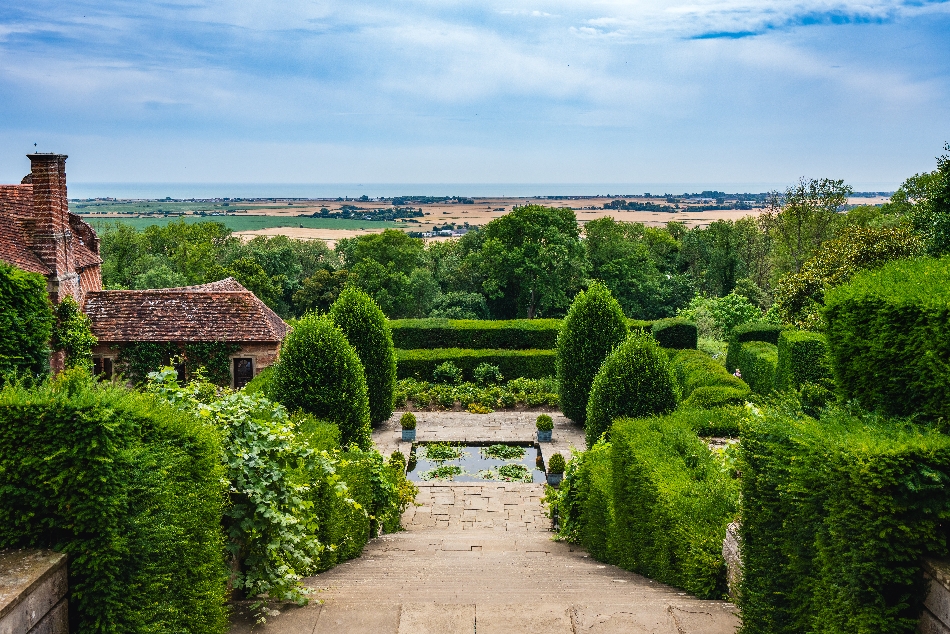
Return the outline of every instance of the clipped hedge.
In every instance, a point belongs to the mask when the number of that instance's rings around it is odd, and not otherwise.
[[[291,412],[301,411],[337,424],[341,431],[341,443],[345,447],[353,443],[366,450],[372,445],[367,386],[363,367],[355,350],[348,342],[343,332],[327,317],[309,313],[297,322],[284,341],[277,363],[273,367],[267,389],[267,396],[281,403]]]
[[[678,388],[673,368],[666,353],[650,335],[633,333],[607,357],[594,379],[589,398],[585,427],[587,446],[591,448],[601,435],[610,430],[613,420],[622,417],[641,417],[665,413],[675,409],[678,398]]]
[[[825,297],[826,332],[835,382],[842,397],[856,400],[869,409],[879,409],[891,415],[904,416],[914,414],[933,419],[950,417],[950,273],[950,257],[938,259],[926,258],[890,262],[877,271],[859,273],[847,284],[827,290]]]
[[[819,385],[830,383],[830,371],[826,338],[819,333],[787,330],[781,333],[777,349],[777,365],[775,375],[775,389],[780,391],[800,389],[805,382]]]
[[[743,426],[741,438],[743,578],[739,594],[744,634],[865,633],[914,633],[927,589],[921,570],[921,557],[947,555],[946,523],[950,518],[950,437],[933,430],[868,415],[857,416],[841,411],[825,411],[820,422],[797,413],[791,406],[787,410],[769,409]]]
[[[547,498],[558,518],[559,536],[583,545],[596,558],[684,589],[702,598],[721,598],[725,590],[725,566],[721,552],[727,526],[738,513],[739,485],[725,466],[696,435],[691,417],[705,412],[676,412],[669,415],[636,420],[620,419],[613,424],[610,442],[599,442],[570,462],[559,492],[549,491]]]
[[[393,320],[389,322],[395,347],[401,349],[457,348],[468,349],[554,349],[561,324],[560,319],[482,320],[455,320],[431,318]]]
[[[401,350],[396,350],[397,364],[397,375],[399,379],[412,378],[431,382],[436,366],[446,362],[452,362],[462,370],[464,381],[475,381],[475,370],[480,364],[487,363],[498,367],[505,380],[520,378],[542,378],[552,376],[555,371],[555,350],[510,350],[432,349]]]
[[[359,357],[365,372],[371,424],[376,426],[392,416],[396,373],[396,359],[392,338],[385,315],[370,296],[355,287],[346,287],[331,307],[329,315],[335,324],[341,329]]]
[[[778,354],[776,345],[760,341],[750,341],[741,344],[736,360],[738,368],[744,381],[748,384],[753,393],[768,395],[774,390],[776,369],[778,362]]]
[[[223,562],[224,541],[221,526],[225,489],[219,434],[212,426],[153,397],[108,383],[97,384],[82,371],[74,370],[31,390],[8,384],[0,395],[0,548],[43,547],[69,554],[70,631],[82,633],[180,632],[218,634],[227,630],[225,603],[228,572]]]
[[[768,322],[759,321],[735,327],[729,340],[725,363],[727,369],[730,373],[735,371],[737,367],[737,357],[742,343],[760,340],[777,346],[781,332],[789,327]]]
[[[0,349],[0,386],[7,375],[43,377],[49,370],[49,341],[52,333],[53,315],[48,296],[46,279],[42,275],[23,271],[0,260]]]
[[[676,349],[696,349],[698,340],[698,332],[696,324],[684,318],[678,318],[659,319],[652,324],[651,332],[663,348]]]
[[[704,352],[697,350],[682,350],[677,352],[670,358],[681,390],[682,408],[693,409],[704,409],[717,408],[729,405],[743,405],[748,399],[751,391],[745,382],[727,371],[723,366]]]
[[[619,304],[606,286],[599,282],[591,282],[588,289],[577,294],[563,320],[557,343],[556,374],[562,412],[570,419],[579,424],[584,424],[587,415],[588,401],[594,379],[610,352],[625,340],[629,330],[627,321]]]

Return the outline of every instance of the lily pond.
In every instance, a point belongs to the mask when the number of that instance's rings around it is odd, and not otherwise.
[[[508,482],[539,483],[545,482],[544,462],[539,447],[531,443],[511,444],[416,443],[412,447],[409,458],[407,476],[410,481],[423,482],[453,481],[458,482]]]

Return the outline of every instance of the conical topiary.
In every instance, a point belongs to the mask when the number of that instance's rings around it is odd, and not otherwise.
[[[627,321],[618,302],[613,298],[608,288],[599,282],[592,282],[587,290],[580,293],[576,296],[563,322],[557,341],[556,372],[561,411],[573,421],[583,424],[586,417],[588,397],[594,378],[607,355],[626,338],[628,332]]]

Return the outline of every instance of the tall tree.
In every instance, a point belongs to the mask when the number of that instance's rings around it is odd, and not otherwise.
[[[514,208],[510,213],[489,222],[474,238],[466,257],[480,279],[481,289],[489,300],[489,308],[495,318],[554,316],[563,314],[574,295],[581,288],[586,276],[586,262],[574,211],[568,208],[553,209],[538,205],[528,205]]]
[[[839,213],[853,190],[841,180],[802,178],[795,186],[787,188],[782,197],[776,193],[771,197],[769,209],[760,216],[760,224],[773,242],[773,252],[774,276],[790,272],[799,273],[805,261],[814,256],[823,242],[833,237],[841,218]]]

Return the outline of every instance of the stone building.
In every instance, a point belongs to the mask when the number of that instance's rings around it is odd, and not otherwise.
[[[68,210],[65,168],[66,156],[57,154],[30,154],[31,172],[17,185],[0,185],[0,259],[24,270],[45,275],[51,301],[57,303],[71,295],[90,318],[93,332],[100,341],[93,351],[96,373],[111,377],[122,357],[122,352],[138,344],[164,344],[164,349],[179,349],[217,342],[227,343],[230,385],[240,388],[261,370],[275,361],[282,341],[288,330],[287,324],[252,293],[232,278],[198,286],[152,290],[103,290],[98,238],[93,228]],[[55,371],[62,368],[62,359],[54,356],[52,366]],[[173,356],[162,361],[175,362]]]

